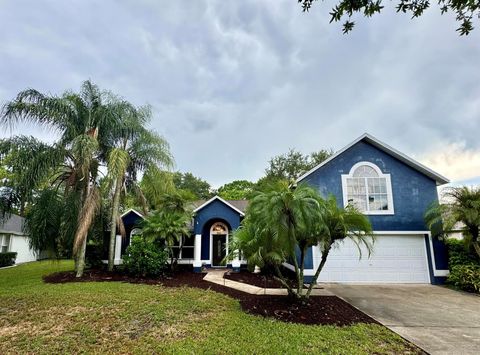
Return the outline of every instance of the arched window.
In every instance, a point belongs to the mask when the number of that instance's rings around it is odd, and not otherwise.
[[[228,234],[228,229],[223,223],[219,222],[216,222],[211,228],[211,234],[221,235],[225,235]]]
[[[392,214],[394,213],[392,192],[390,174],[383,174],[381,170],[376,165],[369,162],[361,162],[354,165],[351,169],[348,175],[342,175],[342,182],[344,205],[353,205],[366,214]]]

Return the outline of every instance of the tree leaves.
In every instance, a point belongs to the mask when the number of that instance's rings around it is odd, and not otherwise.
[[[331,17],[330,22],[337,22],[347,18],[342,26],[344,34],[349,33],[353,28],[355,24],[351,19],[354,14],[359,13],[366,17],[370,17],[381,12],[383,8],[381,0],[340,0],[333,8],[330,13]],[[480,1],[472,0],[437,0],[442,14],[452,10],[456,15],[456,19],[460,24],[456,31],[461,35],[468,35],[474,28],[472,20],[475,16],[478,20],[480,16]],[[423,15],[425,11],[430,7],[430,0],[400,0],[396,6],[397,12],[410,13],[412,18],[417,18]],[[308,12],[311,8],[315,0],[297,0],[301,5],[304,12]]]

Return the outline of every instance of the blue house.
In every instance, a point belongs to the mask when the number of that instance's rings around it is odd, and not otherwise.
[[[238,259],[233,260],[227,266],[224,261],[225,257],[229,251],[229,237],[233,231],[239,227],[244,215],[248,202],[245,200],[224,200],[217,195],[209,200],[204,200],[194,201],[191,206],[194,212],[194,216],[191,227],[192,235],[184,239],[174,248],[178,248],[179,264],[192,264],[194,269],[197,273],[204,267],[232,267],[236,270],[240,269],[241,264],[247,263]],[[122,215],[122,219],[124,223],[127,237],[120,249],[123,256],[133,234],[141,234],[141,222],[144,217],[138,212],[132,209]],[[122,242],[120,237],[117,237],[117,244]]]
[[[308,184],[316,188],[323,196],[334,195],[341,207],[352,203],[367,215],[372,224],[375,236],[374,251],[368,259],[366,249],[359,258],[358,247],[347,239],[331,252],[318,281],[322,282],[369,283],[439,283],[449,274],[444,243],[433,237],[424,222],[424,213],[431,203],[438,200],[437,187],[450,181],[444,177],[368,134],[364,134],[298,179],[296,184]],[[222,262],[228,251],[228,238],[232,231],[239,227],[247,206],[247,201],[228,201],[217,196],[207,201],[195,202],[191,237],[184,240],[180,262],[193,265],[194,270],[198,271],[203,267],[221,267],[230,266],[237,270],[244,261],[237,259],[226,265]],[[305,275],[306,280],[311,279],[320,261],[321,253],[318,246],[310,249],[307,255]],[[130,220],[133,213],[139,218],[137,212],[130,212],[123,217]],[[131,232],[136,233],[139,229],[126,226]],[[283,264],[288,268],[294,268],[288,264]]]
[[[371,221],[375,236],[374,250],[370,258],[366,257],[367,253],[364,249],[360,260],[358,249],[353,242],[346,240],[330,254],[319,281],[324,282],[379,283],[441,283],[448,273],[445,245],[440,240],[433,238],[424,221],[424,213],[431,203],[438,200],[437,187],[449,182],[449,180],[372,136],[367,133],[360,137],[299,178],[296,183],[306,183],[316,188],[324,197],[332,193],[342,207],[351,203],[365,213]],[[321,254],[319,248],[312,248],[309,258],[309,269],[305,274],[311,277],[320,261]]]

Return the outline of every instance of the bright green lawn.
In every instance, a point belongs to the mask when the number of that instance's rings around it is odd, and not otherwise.
[[[0,354],[11,353],[69,353],[73,352],[148,353],[156,352],[169,353],[295,353],[302,352],[333,353],[405,353],[408,348],[402,339],[385,328],[377,325],[361,325],[339,328],[331,326],[309,326],[285,323],[245,314],[236,300],[215,292],[187,288],[177,289],[112,282],[55,284],[43,284],[41,275],[73,268],[73,263],[64,261],[58,262],[45,261],[26,264],[13,268],[0,270]]]

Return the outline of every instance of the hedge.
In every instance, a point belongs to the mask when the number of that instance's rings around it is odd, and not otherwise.
[[[3,252],[5,253],[0,253],[0,267],[4,267],[14,265],[16,260],[17,254],[16,252]]]
[[[455,287],[468,292],[480,293],[480,261],[477,255],[472,251],[467,249],[463,241],[452,239],[445,241],[448,248],[449,271],[450,271],[447,282]]]

